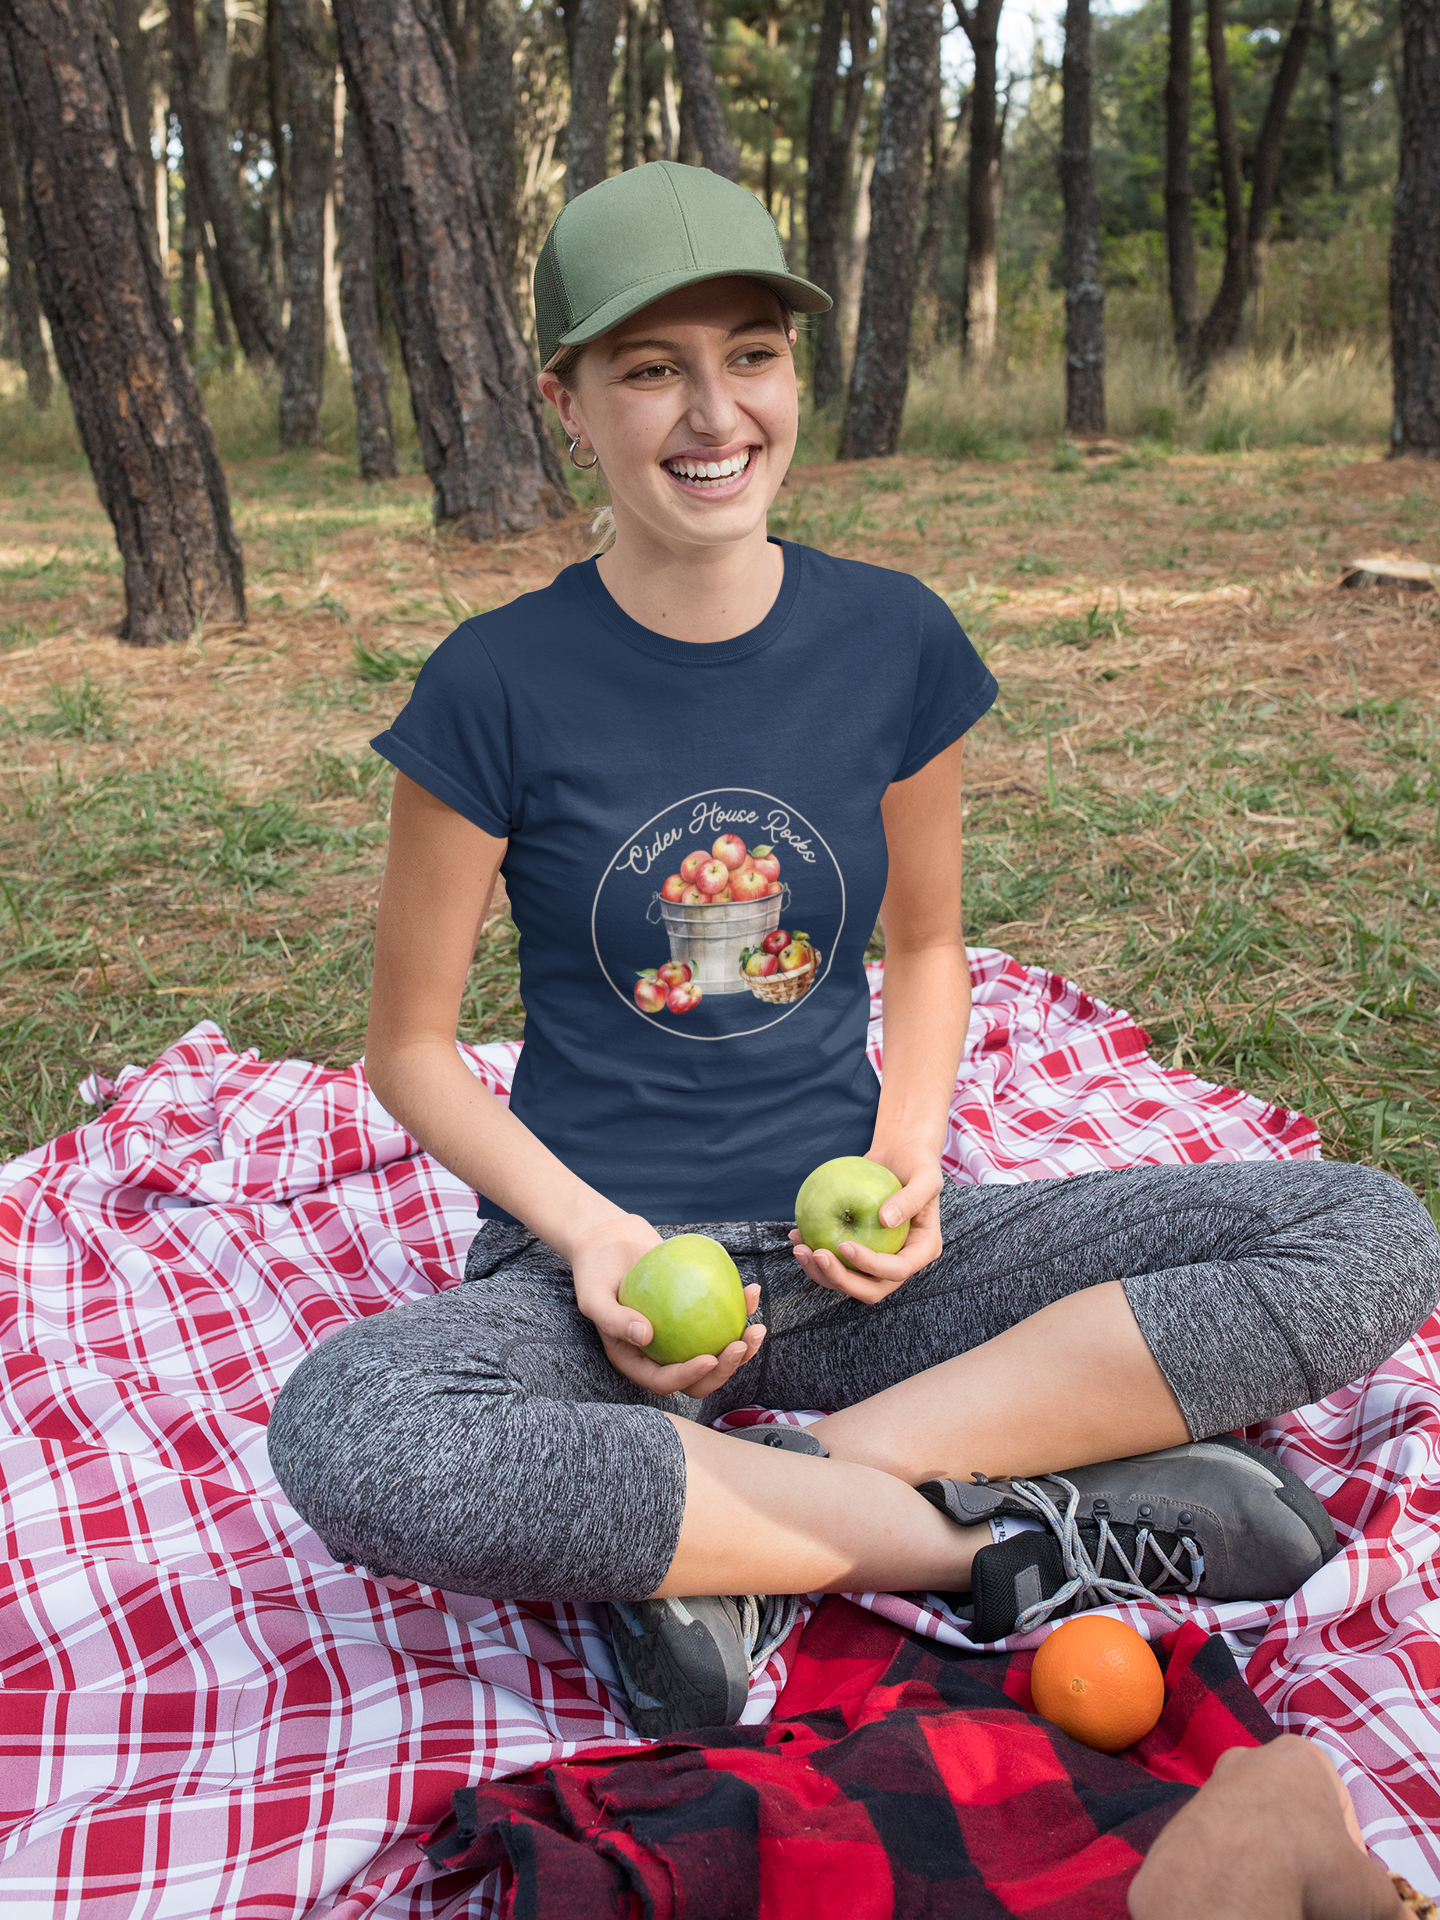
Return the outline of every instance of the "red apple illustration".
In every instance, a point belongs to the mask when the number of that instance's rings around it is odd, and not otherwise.
[[[742,955],[742,970],[750,977],[771,977],[778,972],[779,963],[777,957],[760,949],[747,949]]]
[[[643,1012],[651,1014],[661,1012],[667,1003],[667,988],[658,980],[656,970],[650,968],[639,975],[634,992],[636,1003]]]
[[[747,851],[741,838],[734,834],[725,834],[716,839],[711,850],[714,859],[721,862],[730,870],[737,870],[747,858]]]
[[[692,970],[690,964],[673,960],[657,968],[657,979],[663,983],[667,990],[684,984],[692,978]]]
[[[680,904],[691,905],[703,905],[708,903],[707,896],[700,891],[694,884],[686,886],[680,898]]]
[[[680,871],[682,880],[688,885],[695,884],[700,870],[712,858],[702,849],[698,849],[687,855],[682,863]]]
[[[740,870],[731,876],[730,889],[734,899],[740,901],[751,901],[764,897],[770,884],[762,874],[752,868]]]
[[[695,877],[694,882],[705,896],[713,896],[728,888],[730,879],[730,869],[721,861],[715,858],[702,866]]]
[[[771,954],[778,955],[790,942],[790,935],[784,928],[774,930],[764,936],[762,946],[764,951]]]
[[[783,883],[778,880],[773,880],[768,883],[765,897],[770,897],[782,895],[784,891]]]
[[[703,996],[700,988],[692,983],[687,983],[671,988],[666,1003],[670,1012],[679,1015],[686,1014],[699,1004]]]
[[[661,896],[665,901],[676,903],[681,901],[687,884],[680,874],[671,874],[665,881],[661,889]]]
[[[780,869],[780,861],[769,844],[760,844],[750,850],[750,858],[756,869],[764,874],[767,879],[773,881],[778,880]]]
[[[731,903],[734,897],[730,888],[727,886],[718,893],[710,897],[706,903],[711,905]]]
[[[809,964],[813,956],[813,950],[808,943],[808,936],[798,932],[779,955],[779,970],[786,973],[801,970]]]

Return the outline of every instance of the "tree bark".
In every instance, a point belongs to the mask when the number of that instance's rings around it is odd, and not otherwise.
[[[740,151],[728,134],[713,71],[706,51],[703,32],[695,0],[664,0],[665,16],[670,29],[682,85],[682,158],[684,158],[684,121],[688,116],[704,166],[732,181],[739,180]]]
[[[830,406],[843,393],[843,368],[840,326],[841,239],[847,225],[852,195],[855,145],[864,102],[871,27],[870,0],[825,0],[809,102],[806,193],[807,277],[832,295],[837,304],[830,312],[816,317],[811,336],[812,396],[818,410]],[[835,102],[841,88],[838,66],[842,38],[848,38],[850,53],[838,129],[835,125]]]
[[[1393,380],[1392,454],[1440,460],[1440,139],[1440,0],[1401,0],[1400,160],[1390,248],[1390,314]]]
[[[1063,62],[1063,91],[1060,172],[1065,212],[1063,253],[1066,306],[1066,431],[1097,434],[1105,430],[1105,380],[1104,297],[1100,271],[1100,213],[1092,146],[1090,0],[1067,0]]]
[[[119,67],[98,0],[6,0],[0,11],[0,107],[14,128],[40,294],[99,495],[114,524],[124,566],[126,613],[120,637],[137,645],[187,639],[204,618],[244,619],[243,565],[231,521],[226,486],[201,400],[172,319],[133,156],[124,140]]]
[[[456,64],[435,0],[336,0],[335,13],[346,83],[369,155],[401,340],[425,465],[435,488],[435,519],[478,541],[522,531],[569,514],[571,503],[558,457],[543,418],[532,369],[505,293],[499,260],[481,201],[475,161],[462,121]]]
[[[889,0],[884,98],[870,188],[871,223],[856,344],[839,459],[857,459],[892,455],[898,442],[908,381],[911,315],[914,301],[918,231],[932,103],[939,76],[941,0]]]
[[[325,366],[325,207],[334,182],[335,46],[324,0],[279,0],[278,40],[287,93],[291,148],[291,214],[286,259],[291,311],[285,340],[279,414],[281,445],[287,447],[316,447],[322,443],[321,412]]]
[[[1346,185],[1344,134],[1343,82],[1333,4],[1333,0],[1321,0],[1327,69],[1328,135],[1333,192],[1338,196],[1344,193]]]
[[[974,0],[973,7],[956,0],[958,17],[973,50],[973,68],[965,287],[962,321],[962,354],[969,363],[983,369],[994,353],[998,322],[998,235],[1002,182],[1003,122],[997,99],[998,29],[1003,0]]]
[[[1269,228],[1273,211],[1283,132],[1294,91],[1301,72],[1312,29],[1313,0],[1298,0],[1294,20],[1274,79],[1256,147],[1251,176],[1251,192],[1247,220],[1246,290],[1254,321],[1258,325],[1258,304],[1266,267]]]
[[[285,244],[290,225],[290,154],[285,135],[284,90],[282,77],[281,18],[282,0],[264,0],[265,95],[273,169],[269,187],[269,279],[279,298],[283,298],[286,271]]]
[[[634,0],[626,0],[624,11],[624,50],[622,107],[621,171],[633,170],[640,162],[643,137],[643,85],[642,54],[645,18],[644,8]]]
[[[48,408],[52,395],[51,374],[41,321],[41,305],[26,227],[21,179],[12,138],[9,111],[0,100],[0,215],[3,219],[8,270],[7,287],[14,318],[20,362],[26,376],[29,401],[38,412]]]
[[[206,43],[203,86],[192,0],[173,0],[170,17],[178,109],[187,171],[194,171],[200,179],[207,214],[214,233],[218,267],[245,357],[265,369],[278,358],[283,338],[277,307],[260,273],[258,257],[247,232],[237,170],[231,147],[227,80],[225,0],[206,0]]]
[[[1193,52],[1192,45],[1192,0],[1169,0],[1169,36],[1166,90],[1166,154],[1165,199],[1168,278],[1174,343],[1183,376],[1191,377],[1199,322],[1193,225],[1193,184],[1190,151]]]
[[[565,194],[567,202],[606,178],[610,101],[622,0],[579,0],[575,7],[570,67],[570,110],[566,140]]]
[[[142,193],[151,216],[152,225],[157,227],[155,167],[150,149],[151,89],[145,43],[140,24],[141,0],[113,0],[113,27],[118,52],[126,105],[131,148],[137,160]]]
[[[1244,313],[1248,251],[1241,150],[1232,109],[1225,32],[1225,0],[1206,0],[1207,42],[1217,153],[1225,215],[1225,254],[1221,282],[1212,304],[1195,337],[1195,375],[1202,383],[1216,358],[1234,349]]]
[[[350,361],[357,426],[357,444],[360,476],[369,482],[398,476],[387,371],[382,350],[376,284],[376,244],[373,189],[367,159],[353,105],[347,104],[343,140],[343,207],[340,298]]]

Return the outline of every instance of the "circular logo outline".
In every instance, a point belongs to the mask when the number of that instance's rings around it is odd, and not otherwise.
[[[764,1032],[807,1005],[830,971],[843,931],[847,912],[844,872],[825,838],[807,817],[799,814],[790,804],[762,790],[729,786],[698,791],[666,805],[624,838],[606,865],[593,900],[591,917],[592,947],[603,976],[629,1010],[654,1030],[664,1031],[673,1037],[704,1043],[718,1043]],[[809,828],[832,861],[840,888],[840,917],[823,970],[803,997],[758,1026],[725,1034],[705,1035],[671,1025],[663,1026],[639,1007],[631,994],[616,985],[601,955],[598,943],[597,920],[599,899],[605,885],[615,870],[620,853],[665,815],[696,800],[719,794],[745,794],[764,799],[782,808]]]

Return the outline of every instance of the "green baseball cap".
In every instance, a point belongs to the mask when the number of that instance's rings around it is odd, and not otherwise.
[[[757,279],[770,286],[793,311],[824,312],[834,304],[825,291],[788,271],[777,227],[761,202],[747,190],[706,169],[659,160],[612,176],[568,202],[552,225],[535,267],[534,288],[541,366],[546,367],[559,347],[588,343],[664,295],[705,280],[736,275]]]

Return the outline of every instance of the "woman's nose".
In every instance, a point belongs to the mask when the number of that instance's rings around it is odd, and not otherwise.
[[[691,429],[723,441],[730,437],[739,415],[738,406],[722,371],[717,370],[692,379],[687,416]]]

